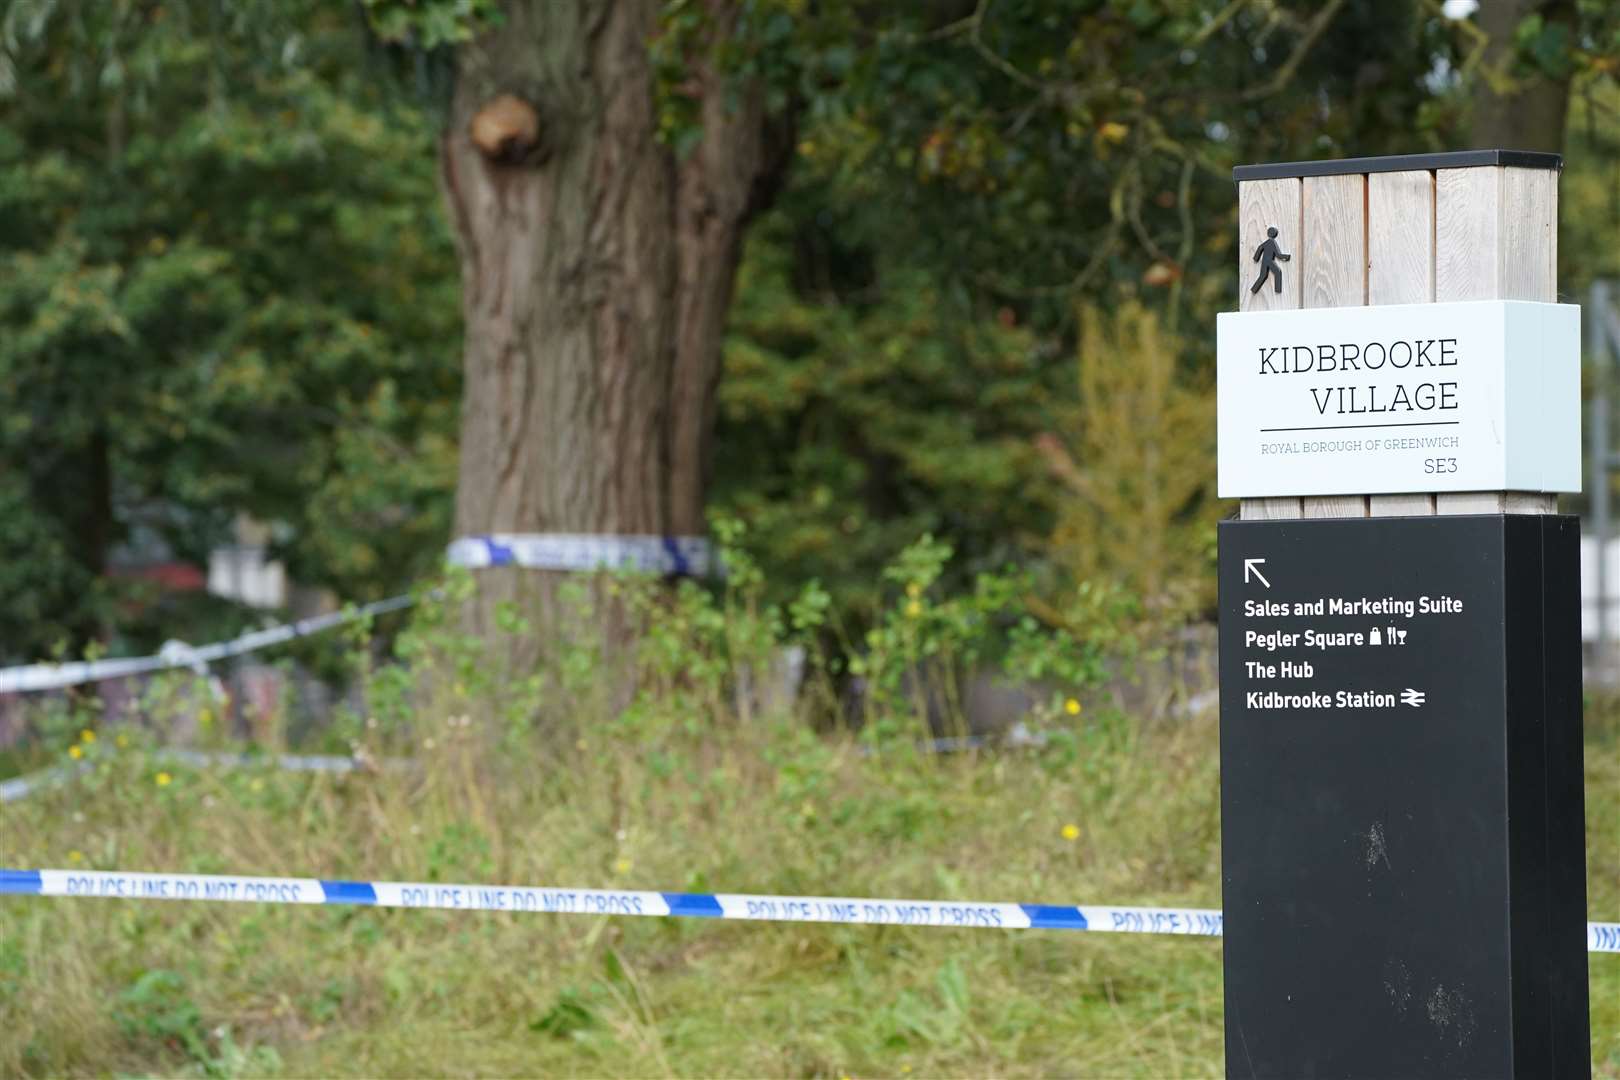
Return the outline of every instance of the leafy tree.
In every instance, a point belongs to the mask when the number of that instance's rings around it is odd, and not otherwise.
[[[1560,212],[1565,227],[1561,228],[1558,247],[1561,298],[1583,303],[1594,278],[1620,279],[1620,246],[1614,242],[1620,235],[1620,85],[1610,78],[1578,79],[1573,97],[1566,151],[1566,166],[1560,181]]]
[[[110,550],[135,532],[157,533],[182,557],[203,563],[239,511],[282,524],[282,552],[296,578],[359,596],[394,587],[434,558],[445,534],[454,446],[447,436],[459,383],[452,353],[458,329],[449,239],[435,215],[427,127],[419,114],[373,89],[356,22],[321,3],[264,5],[226,20],[218,4],[194,3],[14,3],[0,21],[0,467],[0,534],[9,557],[0,573],[0,653],[30,660],[63,641],[75,647],[111,627],[118,592],[105,578]]]
[[[964,577],[999,564],[1039,543],[1051,525],[1049,487],[1031,440],[1055,421],[1054,403],[1068,395],[1063,368],[1044,362],[1040,340],[1011,316],[977,320],[943,311],[959,304],[937,277],[914,268],[879,266],[848,251],[832,250],[838,232],[819,225],[812,192],[796,191],[755,229],[731,318],[720,397],[715,503],[750,523],[753,543],[768,554],[772,583],[784,592],[813,577],[831,586],[841,609],[871,616],[883,601],[878,567],[925,532],[948,535],[973,554],[950,571]]]
[[[1620,10],[1606,0],[1503,0],[1479,5],[1474,46],[1465,64],[1473,83],[1472,143],[1477,146],[1561,152],[1564,147],[1571,93],[1577,82],[1587,85],[1620,72]]]
[[[455,79],[439,149],[442,188],[460,252],[465,323],[464,388],[455,525],[457,533],[536,532],[669,536],[702,533],[721,342],[745,223],[766,198],[790,146],[756,79],[722,70],[722,52],[748,36],[756,5],[723,0],[695,3],[650,0],[508,0],[503,4],[372,0],[365,5],[377,32],[404,49],[454,48]],[[522,665],[566,616],[558,599],[564,574],[510,567],[487,570],[468,609],[469,624]],[[497,634],[500,610],[512,602],[535,619],[537,634]],[[603,604],[608,627],[618,623],[611,604]]]
[[[1112,575],[1194,611],[1202,594],[1173,577],[1204,573],[1213,469],[1195,466],[1203,444],[1181,419],[1213,404],[1196,393],[1210,384],[1212,313],[1230,305],[1234,201],[1229,167],[1243,161],[1440,148],[1456,136],[1455,88],[1425,77],[1460,53],[1462,33],[1436,11],[1405,4],[1111,3],[1088,0],[1002,0],[948,5],[776,5],[793,30],[775,36],[749,62],[785,100],[803,102],[796,162],[777,209],[754,233],[727,346],[716,497],[751,523],[789,579],[816,574],[846,603],[869,604],[882,552],[925,529],[951,539],[963,570],[1015,558],[1047,561],[1051,586],[1077,575]],[[1165,391],[1147,411],[1184,435],[1173,490],[1145,494],[1132,471],[1150,451],[1151,431],[1098,423],[1123,405],[1110,398],[1158,372]],[[1082,336],[1074,312],[1084,307],[1133,310],[1129,341],[1152,339],[1162,355],[1147,356],[1098,331]],[[1144,581],[1130,545],[1097,543],[1101,513],[1113,514],[1117,536],[1162,536],[1165,549]],[[1357,43],[1376,27],[1386,45],[1373,64]]]
[[[924,528],[950,538],[966,570],[1047,547],[1054,525],[1079,521],[1050,439],[1106,457],[1077,424],[1108,411],[1081,397],[1114,392],[1098,372],[1110,335],[1080,333],[1076,310],[1128,310],[1179,359],[1166,388],[1207,382],[1210,315],[1230,302],[1233,163],[1458,147],[1482,88],[1549,80],[1584,94],[1612,85],[1620,43],[1609,4],[1550,0],[1503,29],[1445,18],[1434,0],[956,0],[926,6],[826,0],[365,0],[360,4],[17,0],[0,17],[0,487],[0,537],[31,556],[0,571],[0,640],[19,655],[96,634],[110,611],[99,578],[111,547],[134,528],[160,531],[183,554],[199,558],[239,509],[284,524],[283,549],[301,579],[341,584],[347,596],[394,586],[435,560],[454,516],[454,532],[698,533],[711,498],[749,517],[774,569],[824,576],[846,599],[860,599],[884,554]],[[497,635],[522,663],[548,632],[559,576],[512,569],[487,573],[470,621],[489,631],[504,600],[539,616],[538,635]],[[1163,523],[1191,538],[1210,508],[1190,491]]]
[[[1437,149],[1454,142],[1454,116],[1422,110],[1442,89],[1425,78],[1459,53],[1459,33],[1452,22],[1414,3],[1339,0],[1299,4],[1161,0],[1155,3],[1093,0],[1002,0],[958,6],[953,18],[933,6],[885,5],[864,24],[862,47],[843,81],[819,85],[802,140],[801,166],[875,209],[858,222],[871,246],[940,274],[996,307],[1009,302],[1036,327],[1072,330],[1075,300],[1139,292],[1181,329],[1188,302],[1199,329],[1210,311],[1226,303],[1232,214],[1231,165],[1248,161]],[[1363,43],[1376,34],[1381,46],[1373,59]]]
[[[1051,433],[1040,444],[1065,489],[1051,541],[1055,558],[1080,581],[1114,582],[1143,601],[1144,614],[1163,625],[1211,610],[1214,604],[1214,521],[1219,515],[1211,469],[1216,442],[1213,380],[1208,372],[1189,373],[1178,363],[1177,348],[1152,315],[1135,302],[1109,314],[1088,307],[1081,320],[1078,402],[1064,412],[1066,439]]]

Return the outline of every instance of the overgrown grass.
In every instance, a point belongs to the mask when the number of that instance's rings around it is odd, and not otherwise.
[[[0,1072],[38,1074],[167,1071],[315,1074],[893,1075],[971,1072],[1197,1075],[1217,1071],[1220,1005],[1219,946],[1211,941],[1103,940],[1068,934],[745,924],[372,910],[22,900],[0,906]],[[134,748],[104,755],[104,775],[5,809],[7,864],[675,889],[945,898],[1125,901],[1218,907],[1213,728],[1205,721],[1151,744],[1114,747],[1087,781],[1036,756],[931,758],[896,750],[869,756],[855,740],[814,736],[793,722],[777,720],[636,750],[589,731],[544,762],[489,754],[471,728],[445,726],[421,754],[422,772],[311,778],[267,769],[183,773]]]
[[[688,597],[660,614],[665,633],[639,660],[645,694],[623,709],[550,707],[544,725],[519,723],[541,701],[552,703],[592,666],[577,657],[525,689],[496,672],[480,683],[444,627],[412,646],[414,694],[371,674],[373,716],[353,718],[350,734],[372,756],[409,754],[416,767],[339,776],[283,773],[270,768],[188,771],[165,762],[139,727],[110,728],[77,745],[94,767],[73,783],[0,809],[3,865],[919,898],[1219,906],[1217,737],[1213,715],[1149,731],[1077,691],[1078,716],[1061,696],[1041,720],[1054,736],[1044,749],[944,756],[919,753],[902,709],[860,734],[815,732],[797,712],[735,707],[736,668],[753,623],[777,617]],[[1221,944],[1205,939],[280,906],[7,898],[0,906],[0,1074],[919,1076],[938,1075],[1200,1076],[1221,1074]],[[1620,726],[1614,708],[1588,709],[1587,784],[1591,910],[1611,918],[1620,908]],[[1620,959],[1592,957],[1594,1055],[1599,1075],[1620,1076]],[[935,606],[925,575],[897,583],[896,634],[921,633]],[[936,658],[965,641],[946,635]]]

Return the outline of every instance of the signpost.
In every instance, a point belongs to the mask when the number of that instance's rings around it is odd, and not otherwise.
[[[1219,542],[1223,873],[1228,1075],[1266,1077],[1589,1076],[1580,695],[1578,521],[1554,514],[1556,492],[1579,490],[1579,309],[1551,303],[1557,157],[1493,152],[1239,168],[1240,312],[1221,316],[1219,331],[1220,492],[1243,500],[1243,520],[1223,523]]]
[[[1554,492],[1580,490],[1579,307],[1520,301],[1470,302],[1219,315],[1220,495],[1273,496],[1495,490]]]

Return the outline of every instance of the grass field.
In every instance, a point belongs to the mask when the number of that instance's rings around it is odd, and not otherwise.
[[[866,927],[820,926],[12,898],[0,908],[0,1074],[358,1075],[497,1074],[884,1076],[963,1074],[1168,1077],[1221,1073],[1220,943],[1207,940]],[[737,891],[1219,906],[1215,725],[1208,718],[1139,738],[1120,725],[1086,737],[1079,756],[1055,766],[1047,754],[939,757],[861,753],[859,745],[779,722],[682,738],[633,754],[586,732],[537,766],[481,745],[469,727],[448,724],[420,748],[424,771],[331,778],[257,769],[183,772],[106,732],[93,745],[98,768],[83,781],[3,808],[5,864]],[[1591,910],[1620,913],[1620,724],[1611,713],[1590,716],[1587,748]],[[1620,1076],[1620,959],[1592,957],[1594,1051],[1599,1075]]]
[[[0,807],[0,865],[795,894],[1219,907],[1217,731],[1213,715],[1146,726],[1077,692],[1072,706],[1061,694],[1042,719],[1054,736],[1043,750],[923,756],[903,726],[883,737],[816,733],[800,718],[734,709],[700,651],[670,648],[633,705],[610,710],[581,689],[601,683],[587,663],[541,686],[570,705],[537,729],[525,719],[534,706],[468,654],[437,667],[418,651],[415,665],[438,704],[414,704],[383,672],[369,673],[371,717],[352,717],[340,732],[377,756],[410,755],[416,767],[340,776],[284,773],[267,767],[191,771],[163,759],[138,724],[84,733],[71,711],[43,723],[58,760],[70,742],[90,768],[70,784]],[[0,1075],[518,1075],[889,1077],[948,1075],[1159,1077],[1221,1075],[1221,942],[1194,938],[380,910],[365,908],[17,899],[0,900]],[[1620,918],[1620,708],[1588,703],[1586,752],[1590,912]],[[1595,1072],[1620,1078],[1620,956],[1591,956]],[[924,623],[916,602],[903,601],[901,629]]]

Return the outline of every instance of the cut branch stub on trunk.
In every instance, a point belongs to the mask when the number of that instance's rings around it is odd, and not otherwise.
[[[658,31],[659,0],[508,0],[504,25],[460,47],[452,113],[441,144],[441,181],[461,260],[466,335],[456,534],[563,533],[609,536],[701,535],[722,338],[745,224],[783,158],[772,153],[762,87],[719,72],[709,47],[692,50],[688,87],[701,95],[701,134],[681,158],[659,139],[654,73],[647,44]],[[632,636],[605,595],[591,620],[562,609],[562,572],[499,566],[482,570],[466,624],[517,669],[527,668],[559,634],[593,621],[609,638]],[[505,602],[527,616],[533,629],[519,639],[499,631],[498,607]],[[711,3],[713,35],[729,33],[734,7]]]
[[[514,93],[503,93],[490,100],[474,114],[469,125],[469,137],[482,154],[492,162],[505,165],[537,164],[546,157],[539,112],[536,107]]]

